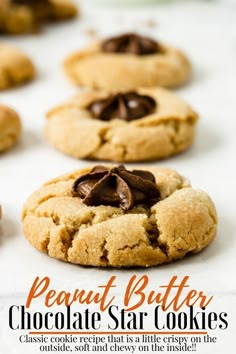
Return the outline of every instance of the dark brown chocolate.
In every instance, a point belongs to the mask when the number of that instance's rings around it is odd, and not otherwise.
[[[90,173],[85,174],[79,177],[74,183],[72,189],[72,195],[75,197],[80,197],[85,205],[92,206],[107,205],[119,207],[126,211],[132,209],[135,205],[142,204],[150,206],[156,203],[160,200],[160,192],[155,183],[155,177],[151,172],[139,170],[128,171],[122,164],[120,166],[112,168],[108,168],[104,166],[97,166],[92,169]]]
[[[126,53],[138,55],[149,55],[162,52],[162,50],[159,43],[150,38],[138,35],[134,33],[128,33],[122,35],[110,38],[102,42],[101,47],[103,52],[112,53]]]
[[[150,114],[155,110],[156,106],[156,101],[151,97],[147,95],[141,95],[135,92],[129,92],[125,93],[119,93],[115,95],[111,95],[104,99],[97,100],[89,104],[87,108],[91,113],[93,117],[101,120],[108,121],[117,118],[129,121],[136,119],[141,118]]]

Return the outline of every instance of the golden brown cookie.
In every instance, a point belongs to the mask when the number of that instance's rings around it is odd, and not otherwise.
[[[0,153],[12,147],[17,141],[20,135],[21,131],[21,124],[20,119],[17,113],[12,109],[4,105],[0,104]]]
[[[17,34],[21,34],[34,32],[38,30],[41,24],[46,21],[55,21],[64,20],[72,18],[76,16],[78,12],[76,5],[70,0],[0,0],[4,3],[2,14],[0,14],[0,33]]]
[[[147,87],[154,86],[175,87],[183,84],[189,79],[191,72],[191,66],[189,61],[182,52],[172,47],[158,43],[151,39],[133,34],[126,34],[104,41],[100,41],[90,45],[89,47],[79,51],[67,57],[64,63],[64,68],[66,73],[75,84],[95,88],[125,90],[134,89],[138,87]]]
[[[87,91],[80,93],[65,104],[51,110],[48,114],[45,132],[48,140],[54,147],[63,152],[77,158],[118,161],[141,161],[159,159],[176,154],[186,149],[192,144],[195,133],[195,127],[198,117],[189,105],[172,93],[162,88],[141,88],[131,92],[120,93],[108,91]]]
[[[155,167],[140,168],[139,170],[127,171],[124,166],[111,167],[98,166],[79,170],[46,183],[27,200],[23,210],[23,223],[24,233],[29,242],[36,248],[54,258],[68,262],[84,265],[107,267],[123,267],[138,266],[147,267],[169,262],[182,258],[188,254],[198,253],[211,242],[216,233],[217,223],[217,217],[214,205],[210,198],[205,192],[193,189],[187,180],[176,172],[167,168]]]
[[[5,43],[0,43],[0,90],[11,88],[25,83],[31,80],[35,77],[35,69],[33,64],[31,60],[27,56],[17,49]]]

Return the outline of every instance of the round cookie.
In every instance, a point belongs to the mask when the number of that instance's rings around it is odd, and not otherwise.
[[[30,32],[35,29],[33,14],[31,12],[28,7],[23,4],[19,5],[10,0],[1,0],[3,3],[3,9],[0,15],[0,33],[15,34],[22,33],[26,33]]]
[[[37,31],[41,23],[47,21],[57,21],[64,20],[72,18],[76,16],[78,12],[76,5],[70,0],[3,0],[4,2],[4,10],[0,16],[0,33],[18,34],[31,33]]]
[[[37,191],[30,196],[23,209],[23,227],[25,236],[32,246],[54,258],[75,264],[106,267],[129,267],[134,266],[147,267],[170,262],[182,258],[188,254],[198,253],[212,241],[216,233],[217,223],[217,217],[214,205],[210,198],[205,192],[193,189],[187,180],[176,172],[167,168],[155,167],[140,168],[139,170],[127,171],[124,166],[112,167],[97,166],[93,168],[85,168],[53,180],[45,184]]]
[[[20,135],[21,131],[21,124],[20,119],[18,115],[15,111],[10,108],[0,104],[0,153],[7,150],[13,146],[17,141]]]
[[[51,11],[50,17],[51,19],[56,21],[59,20],[63,20],[72,18],[78,15],[79,9],[78,10],[78,5],[75,5],[73,1],[69,0],[50,0],[52,10]]]
[[[134,34],[126,34],[117,37],[95,43],[86,48],[68,56],[64,63],[64,68],[67,75],[75,84],[95,88],[125,90],[131,90],[140,87],[149,87],[153,86],[174,87],[182,85],[190,78],[191,70],[190,62],[182,52],[172,47],[158,43],[149,38],[144,37]]]
[[[160,159],[172,155],[179,153],[187,148],[192,144],[195,133],[195,127],[198,117],[189,105],[172,93],[162,88],[141,88],[133,92],[124,93],[118,94],[114,92],[100,91],[84,91],[66,103],[51,110],[47,115],[47,120],[45,132],[48,140],[54,147],[63,152],[77,158],[118,161],[140,161]],[[107,110],[114,119],[108,120],[96,119],[92,114],[91,106],[95,106],[95,114],[98,101],[103,104],[105,99],[110,102],[112,96],[116,101],[118,97],[123,97],[125,108],[131,115],[139,110],[144,116],[138,119],[127,120],[124,116],[124,108],[121,103],[120,110],[117,110],[116,103],[112,102],[110,108],[105,106],[105,116]],[[155,103],[149,111],[147,108],[151,101]],[[116,119],[116,116],[123,115],[123,119]],[[143,96],[149,101],[144,102]]]
[[[27,56],[17,49],[5,43],[0,43],[0,90],[11,88],[25,83],[31,80],[35,77],[35,69],[33,64]]]

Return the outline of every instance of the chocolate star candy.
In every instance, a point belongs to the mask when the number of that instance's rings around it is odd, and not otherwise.
[[[83,203],[89,206],[108,205],[119,207],[126,211],[132,209],[135,205],[144,204],[150,206],[156,203],[160,200],[160,192],[155,183],[155,178],[153,174],[147,171],[138,170],[128,171],[122,164],[119,167],[109,168],[102,166],[97,166],[92,169],[91,172],[81,176],[74,182],[72,189],[72,195],[75,197],[79,197],[82,199]]]
[[[152,97],[145,95],[141,95],[135,92],[129,92],[125,93],[119,93],[115,95],[111,95],[104,99],[97,100],[92,103],[86,108],[91,112],[92,116],[101,120],[108,121],[117,118],[129,121],[136,119],[141,118],[150,114],[155,110],[156,106],[156,101]]]
[[[102,47],[103,52],[112,53],[125,53],[139,55],[149,55],[162,52],[162,50],[160,46],[157,42],[150,38],[138,35],[134,33],[128,33],[122,35],[110,38],[102,42],[101,49]]]

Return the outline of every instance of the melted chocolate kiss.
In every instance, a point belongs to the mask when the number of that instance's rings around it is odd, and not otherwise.
[[[124,34],[119,36],[110,38],[102,42],[102,48],[103,52],[112,53],[126,53],[140,55],[148,55],[162,52],[160,45],[155,41],[147,37],[141,36],[133,33]]]
[[[138,204],[145,204],[150,206],[156,203],[160,200],[160,192],[155,183],[155,178],[153,174],[147,171],[137,170],[129,171],[122,165],[110,169],[103,166],[97,166],[92,169],[91,172],[81,176],[74,183],[72,189],[72,194],[73,196],[82,198],[83,203],[89,206],[107,205],[119,207],[126,211],[131,209]]]
[[[126,93],[121,93],[107,97],[108,98],[98,100],[93,102],[87,107],[91,113],[93,117],[103,120],[108,121],[112,119],[117,118],[129,121],[136,119],[141,118],[148,115],[152,113],[156,107],[156,103],[154,99],[150,96],[137,94],[136,92],[130,92]]]

